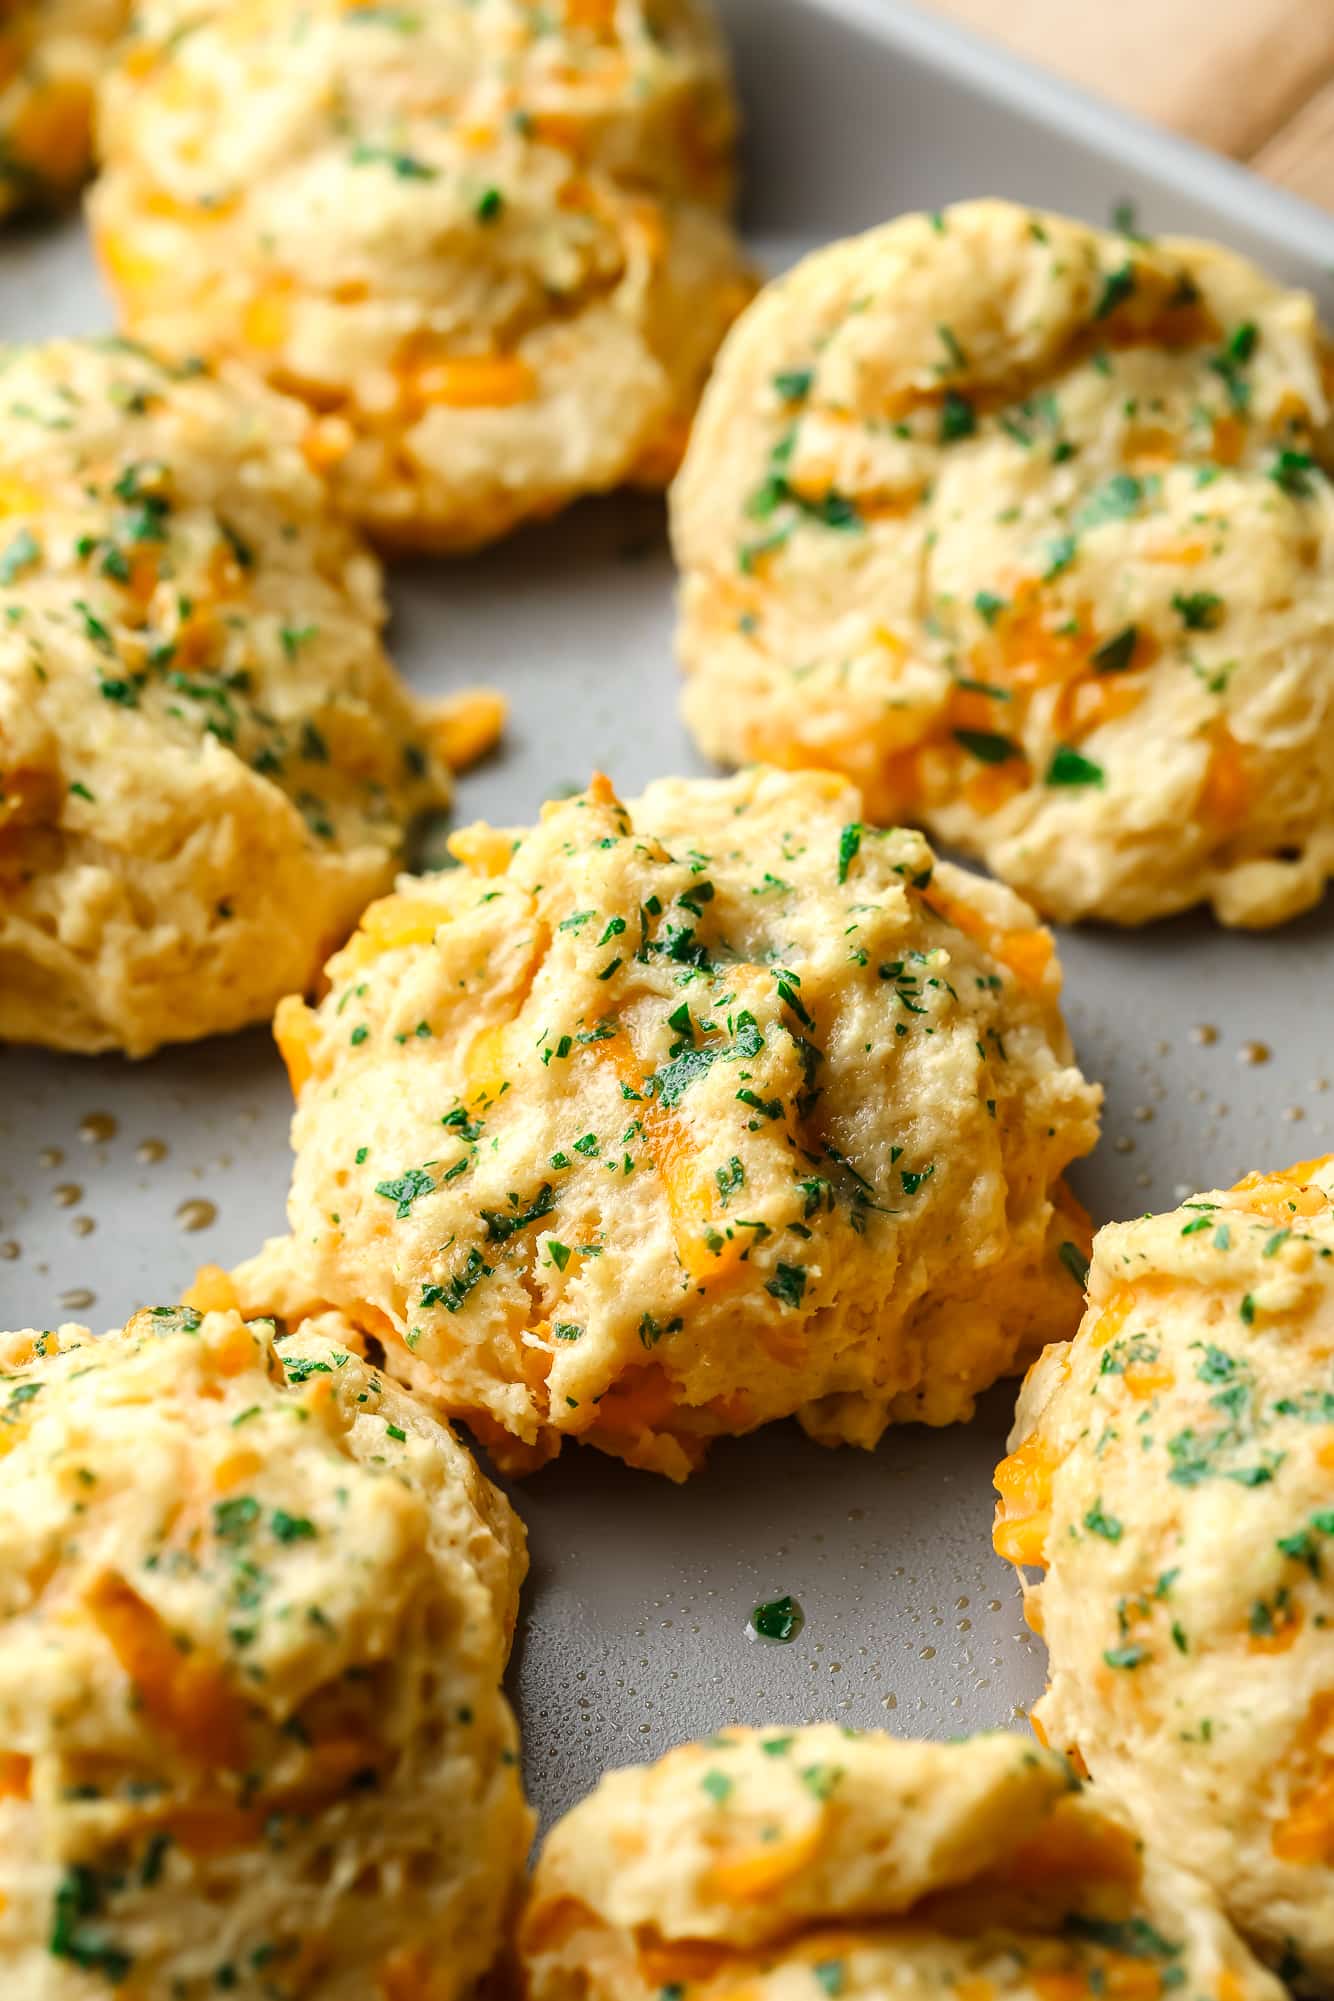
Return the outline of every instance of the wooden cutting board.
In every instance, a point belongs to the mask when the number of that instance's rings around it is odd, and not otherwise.
[[[1054,71],[1249,164],[1293,191],[1334,211],[1334,0],[933,0],[939,8]]]

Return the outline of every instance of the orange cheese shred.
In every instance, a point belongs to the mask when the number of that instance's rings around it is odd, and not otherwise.
[[[504,731],[508,710],[507,699],[497,691],[485,688],[464,690],[439,705],[428,726],[428,735],[437,754],[453,771],[461,771],[475,763],[494,747]]]
[[[239,1310],[240,1300],[230,1274],[215,1263],[206,1263],[198,1268],[191,1286],[182,1294],[182,1303],[202,1313]]]
[[[1252,784],[1242,749],[1226,728],[1220,727],[1215,733],[1210,758],[1200,796],[1200,809],[1203,815],[1216,824],[1228,827],[1236,825],[1244,814],[1252,796]]]
[[[749,1243],[724,1236],[715,1250],[706,1238],[713,1207],[713,1187],[698,1162],[694,1141],[686,1123],[647,1095],[645,1076],[625,1031],[592,1047],[597,1055],[612,1064],[621,1082],[643,1100],[637,1114],[650,1156],[663,1183],[672,1219],[678,1260],[692,1279],[701,1284],[715,1283],[738,1267]]]
[[[538,393],[538,380],[533,370],[518,357],[470,355],[445,358],[424,363],[414,371],[411,384],[424,402],[454,409],[504,408],[532,401]]]
[[[643,1945],[638,1954],[639,1973],[649,1991],[665,1987],[686,1986],[693,1982],[711,1979],[724,1969],[731,1954],[727,1946],[703,1940],[683,1940],[659,1945]]]
[[[133,1682],[153,1723],[181,1753],[206,1765],[234,1770],[243,1769],[246,1758],[245,1708],[214,1661],[199,1654],[182,1654],[156,1611],[115,1572],[103,1572],[92,1584],[84,1599],[89,1615],[112,1649],[123,1670]]]
[[[1334,1866],[1334,1769],[1331,1769],[1317,1784],[1298,1797],[1295,1804],[1275,1828],[1272,1838],[1272,1848],[1278,1859],[1304,1866]]]
[[[1176,1381],[1175,1372],[1164,1364],[1131,1365],[1124,1370],[1122,1379],[1127,1393],[1137,1401],[1149,1401],[1157,1394],[1173,1387]]]
[[[721,1857],[710,1870],[711,1886],[718,1896],[731,1901],[756,1901],[789,1881],[813,1859],[819,1847],[823,1830],[817,1819],[796,1835],[756,1844]]]
[[[1106,1346],[1120,1334],[1136,1305],[1136,1291],[1131,1285],[1120,1285],[1114,1289],[1091,1328],[1089,1337],[1093,1345],[1099,1347]]]
[[[450,913],[439,903],[428,898],[405,895],[392,895],[371,904],[363,915],[359,928],[341,956],[355,968],[369,964],[389,951],[432,942],[439,928],[450,920]]]
[[[1035,1432],[999,1464],[993,1480],[1001,1499],[993,1529],[993,1544],[998,1554],[1006,1561],[1028,1567],[1045,1567],[1045,1544],[1050,1525],[1054,1474],[1059,1464],[1040,1435]]]
[[[949,895],[934,883],[925,899],[928,908],[941,918],[980,943],[1024,985],[1034,988],[1044,984],[1054,956],[1054,943],[1050,932],[1044,927],[1032,927],[1020,930],[999,930],[980,912],[962,900]]]
[[[0,1801],[7,1799],[25,1800],[30,1797],[32,1764],[31,1758],[23,1754],[14,1752],[0,1752]]]
[[[286,1067],[293,1096],[297,1100],[313,1071],[313,1051],[318,1031],[317,1017],[298,995],[288,995],[279,1001],[273,1024],[275,1040]]]

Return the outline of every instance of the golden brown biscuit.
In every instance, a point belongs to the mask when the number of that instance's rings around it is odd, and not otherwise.
[[[83,1327],[0,1336],[0,1986],[7,2001],[197,2001],[224,1991],[247,2001],[462,2001],[497,1951],[532,1829],[519,1784],[515,1724],[500,1688],[525,1560],[522,1528],[446,1427],[361,1359],[337,1315],[275,1342],[273,1324],[162,1307],[95,1341]]]
[[[634,481],[661,486],[675,468],[700,388],[721,335],[752,289],[727,220],[734,115],[724,50],[705,0],[422,0],[411,8],[349,7],[336,0],[202,6],[149,0],[102,99],[106,172],[91,200],[95,233],[127,327],[169,351],[235,355],[308,401],[319,415],[312,443],[344,506],[388,542],[453,549],[479,544],[579,496]]]
[[[371,896],[389,886],[413,819],[448,799],[447,772],[431,748],[431,724],[396,678],[379,640],[384,614],[377,563],[331,512],[327,493],[300,454],[305,413],[246,378],[166,365],[126,343],[108,339],[0,349],[0,1039],[85,1051],[120,1048],[133,1055],[263,1018],[284,992],[305,987]]]
[[[93,99],[98,78],[129,13],[129,0],[8,0],[0,9],[0,219],[13,210],[68,202],[86,176],[90,162]]]
[[[1060,1173],[1094,1143],[1100,1095],[1072,1065],[1051,941],[1011,893],[937,861],[920,835],[862,825],[861,796],[836,776],[752,771],[726,783],[662,780],[625,806],[602,778],[584,795],[547,807],[535,829],[469,828],[452,839],[462,869],[401,885],[328,967],[329,991],[316,1010],[285,1002],[277,1026],[298,1095],[290,1238],[241,1275],[242,1297],[292,1315],[333,1300],[382,1339],[391,1368],[473,1426],[512,1465],[544,1460],[572,1436],[679,1480],[699,1462],[709,1439],[794,1414],[818,1440],[874,1445],[891,1421],[967,1418],[977,1393],[1075,1324],[1085,1225]]]
[[[1319,1994],[1334,1981],[1334,1196],[1334,1163],[1326,1159],[1200,1196],[1173,1213],[1104,1228],[1095,1242],[1088,1314],[1074,1343],[1047,1351],[1024,1386],[1008,1457],[1000,1469],[996,1545],[1002,1556],[1046,1571],[1026,1592],[1030,1619],[1049,1646],[1051,1685],[1036,1714],[1052,1744],[1074,1749],[1182,1863],[1210,1881],[1236,1924]]]
[[[943,841],[976,855],[1050,916],[1137,923],[1207,901],[1226,924],[1271,925],[1318,901],[1334,859],[1334,507],[1330,348],[1308,296],[1283,289],[1240,258],[1206,243],[1130,239],[990,200],[910,217],[817,253],[764,292],[726,344],[674,495],[674,537],[684,580],[681,641],[690,727],[713,757],[842,768],[860,784],[876,817],[916,820]]]
[[[655,1765],[613,1772],[551,1831],[537,1867],[519,1938],[530,2001],[817,2001],[824,1995],[851,2001],[1055,2001],[1055,1997],[1163,1995],[1176,1989],[1215,2001],[1279,2001],[1279,1984],[1256,1964],[1200,1885],[1158,1851],[1145,1855],[1113,1810],[1078,1788],[1065,1762],[1018,1736],[995,1736],[948,1744],[914,1743],[822,1725],[794,1730],[727,1730],[704,1743],[681,1747]]]

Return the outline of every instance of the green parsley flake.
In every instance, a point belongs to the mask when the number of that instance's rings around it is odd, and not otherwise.
[[[990,732],[961,729],[956,729],[953,733],[954,739],[963,749],[983,763],[995,765],[1022,757],[1022,752],[1017,744],[1006,736]]]
[[[766,1291],[787,1307],[795,1309],[801,1305],[804,1295],[807,1275],[804,1267],[780,1262],[776,1266],[774,1277],[766,1282]]]
[[[1054,751],[1043,781],[1048,787],[1080,787],[1105,785],[1103,768],[1070,746],[1060,744]]]
[[[414,1202],[422,1196],[434,1191],[434,1184],[425,1167],[407,1169],[397,1177],[376,1183],[374,1193],[396,1204],[396,1218],[401,1221],[410,1215]]]

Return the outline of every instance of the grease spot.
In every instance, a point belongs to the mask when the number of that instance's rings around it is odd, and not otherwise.
[[[98,1144],[107,1142],[114,1138],[118,1130],[118,1123],[114,1116],[105,1112],[93,1112],[86,1115],[81,1122],[79,1129],[80,1136],[87,1144]]]
[[[184,1231],[195,1232],[208,1228],[216,1220],[218,1212],[216,1204],[205,1198],[191,1198],[181,1203],[174,1213]]]

